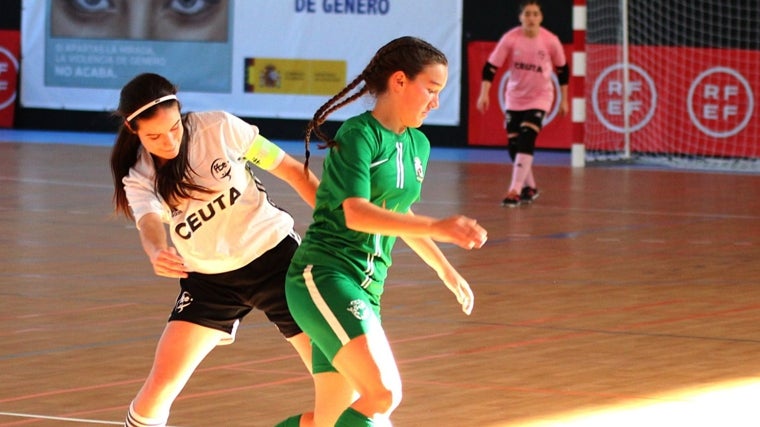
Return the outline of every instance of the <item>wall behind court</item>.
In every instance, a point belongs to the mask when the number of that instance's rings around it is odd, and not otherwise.
[[[508,29],[518,24],[517,17],[517,1],[505,1],[489,0],[469,1],[453,0],[461,10],[460,28],[441,27],[440,32],[458,34],[454,43],[438,35],[429,36],[443,40],[444,46],[440,46],[454,62],[451,67],[456,70],[450,77],[449,87],[444,91],[447,117],[425,125],[424,129],[434,145],[459,146],[467,144],[468,77],[466,50],[469,43],[475,41],[495,41]],[[87,111],[76,108],[45,108],[25,105],[22,101],[17,107],[14,127],[22,129],[36,129],[94,131],[114,131],[118,125],[108,111]],[[276,139],[301,139],[307,116],[329,96],[317,93],[308,105],[294,105],[303,117],[295,118],[266,117],[256,114],[236,113],[266,129],[269,136]],[[543,0],[546,13],[545,26],[560,36],[564,44],[572,42],[571,15],[571,1]],[[297,45],[289,48],[308,50],[304,42],[320,32],[307,22],[314,17],[306,13],[291,14],[289,19],[304,21],[288,28],[300,28],[304,35],[292,37]],[[405,24],[399,28],[400,34],[389,35],[386,39],[412,32],[411,27],[416,23],[431,22],[425,9],[410,12]],[[21,0],[3,0],[3,16],[20,15]],[[378,46],[379,39],[359,48],[366,51],[365,57],[358,58],[356,64],[363,65]],[[341,4],[342,0],[325,1],[312,2],[317,9],[312,15],[326,12],[322,9],[327,4]],[[358,72],[357,65],[350,65],[345,70],[348,80]],[[287,1],[293,8],[304,7],[306,0]],[[299,64],[279,63],[281,67],[313,66],[315,64]],[[21,21],[11,20],[7,25],[21,27]],[[337,128],[338,122],[329,122],[326,128]],[[344,16],[331,18],[337,23],[348,18]],[[228,109],[229,104],[221,102],[218,108]],[[246,64],[232,64],[236,69],[243,68]],[[368,108],[368,102],[360,102],[360,107]],[[316,66],[327,66],[329,71],[330,64],[321,63]],[[253,24],[247,29],[253,36]],[[45,2],[49,0],[38,0],[30,3]],[[282,0],[276,0],[278,4],[287,3]],[[233,84],[239,84],[237,75]],[[275,57],[277,52],[271,52],[271,57]],[[391,4],[400,5],[399,0]],[[247,5],[256,2],[243,2]],[[113,105],[118,101],[114,98]]]

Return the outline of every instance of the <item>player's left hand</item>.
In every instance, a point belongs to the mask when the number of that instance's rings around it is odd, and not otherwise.
[[[458,302],[461,304],[462,310],[466,315],[470,315],[474,307],[474,295],[467,281],[456,271],[452,270],[441,275],[440,277],[444,283],[452,292],[456,297]]]

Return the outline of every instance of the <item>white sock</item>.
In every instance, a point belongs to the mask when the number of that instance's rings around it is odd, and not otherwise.
[[[140,415],[135,412],[134,407],[133,401],[130,405],[128,413],[125,422],[125,427],[165,427],[168,420],[168,413],[165,417],[159,418],[147,418]]]

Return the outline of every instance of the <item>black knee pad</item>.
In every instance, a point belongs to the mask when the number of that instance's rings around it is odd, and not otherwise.
[[[509,155],[512,161],[514,161],[517,153],[517,143],[518,137],[511,137],[509,138],[508,139],[508,143],[507,147],[508,149]]]
[[[535,148],[535,143],[537,138],[538,132],[531,127],[527,126],[521,126],[518,137],[516,139],[516,153],[519,153],[533,155]]]

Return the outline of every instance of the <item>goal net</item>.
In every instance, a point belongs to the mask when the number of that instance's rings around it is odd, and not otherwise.
[[[673,167],[760,171],[760,106],[757,101],[760,90],[760,0],[587,0],[586,65],[586,108],[585,141],[587,162],[619,161],[663,163]]]

